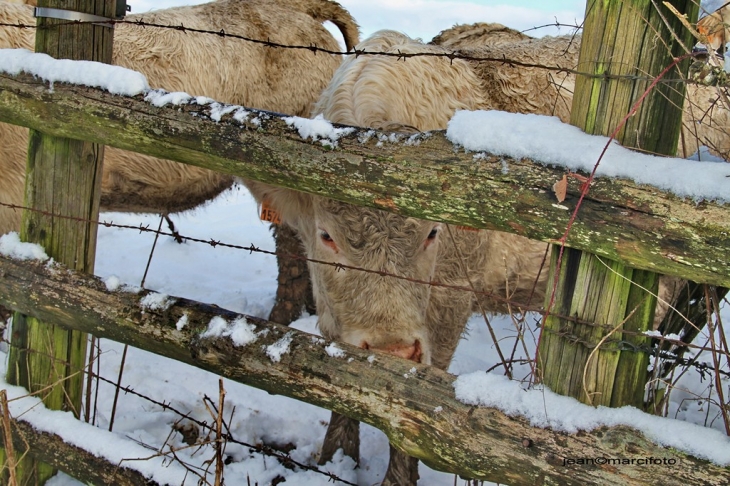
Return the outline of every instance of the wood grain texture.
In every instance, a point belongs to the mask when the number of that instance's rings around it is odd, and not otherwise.
[[[340,342],[336,345],[346,353],[343,358],[330,356],[324,349],[330,343],[312,335],[252,317],[243,318],[256,329],[257,341],[240,347],[227,338],[204,338],[200,336],[215,315],[231,321],[243,316],[226,310],[176,297],[165,310],[144,309],[139,303],[147,293],[109,292],[98,278],[36,262],[18,262],[0,256],[0,303],[38,318],[123,343],[196,366],[232,380],[317,405],[370,424],[384,431],[392,444],[436,469],[512,485],[657,484],[727,484],[730,480],[730,470],[654,444],[634,430],[624,427],[598,429],[588,433],[567,434],[531,427],[527,419],[508,416],[498,410],[466,405],[456,400],[453,385],[455,377],[440,370],[384,354],[368,359],[373,353]],[[600,458],[639,459],[651,457],[677,461],[676,466],[618,465],[565,465],[564,458]],[[267,355],[266,348],[284,338],[290,341],[289,350],[276,362]],[[187,325],[179,331],[175,323],[187,314]]]
[[[319,142],[305,141],[277,115],[257,112],[261,125],[237,123],[228,115],[217,123],[206,117],[211,108],[195,105],[156,108],[138,97],[114,96],[96,89],[57,84],[51,92],[45,82],[23,75],[15,77],[0,74],[0,120],[28,127],[42,128],[49,134],[73,136],[269,183],[412,216],[479,228],[498,229],[549,242],[562,237],[579,193],[579,181],[570,180],[566,200],[558,205],[551,187],[565,175],[565,169],[547,167],[531,161],[487,154],[485,158],[474,161],[473,154],[457,150],[441,131],[428,133],[417,145],[378,143],[376,135],[361,143],[370,130],[359,130],[339,140],[337,149],[325,147]],[[718,285],[730,286],[730,205],[684,200],[663,190],[619,179],[599,178],[592,188],[566,241],[569,247],[586,250],[633,267]]]

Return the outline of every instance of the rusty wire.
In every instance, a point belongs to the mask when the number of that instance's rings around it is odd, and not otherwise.
[[[247,246],[229,243],[218,240],[196,238],[151,228],[147,225],[141,224],[137,226],[118,224],[108,221],[102,221],[63,215],[43,210],[5,203],[0,201],[0,206],[18,210],[32,211],[46,216],[70,220],[86,224],[93,224],[113,228],[133,230],[140,232],[172,237],[179,237],[184,241],[206,244],[214,248],[221,247],[268,255],[335,267],[339,271],[358,271],[377,275],[383,277],[394,278],[418,284],[467,292],[482,297],[494,299],[519,309],[519,313],[532,312],[545,316],[545,310],[539,305],[527,305],[512,301],[508,298],[486,291],[463,286],[445,284],[432,280],[428,281],[407,277],[378,270],[374,270],[333,262],[313,259],[300,255],[261,249],[252,244]],[[653,337],[637,331],[621,330],[624,335],[646,336],[658,341],[666,342],[690,349],[701,351],[712,351],[712,348],[708,348],[665,337]],[[574,316],[551,313],[550,315],[572,323],[578,324],[601,329],[605,331],[611,329],[609,325],[587,321]],[[634,346],[634,350],[639,350],[654,354],[655,350],[641,349]],[[730,352],[721,352],[729,357]]]

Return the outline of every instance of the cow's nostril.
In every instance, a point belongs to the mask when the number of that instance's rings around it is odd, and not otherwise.
[[[420,343],[419,339],[414,342],[414,351],[410,358],[407,359],[409,359],[420,363],[422,358],[422,352]]]

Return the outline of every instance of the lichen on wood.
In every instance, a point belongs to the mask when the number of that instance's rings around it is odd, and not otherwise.
[[[432,132],[417,145],[379,143],[376,136],[362,142],[369,130],[356,131],[339,139],[337,149],[325,150],[319,142],[303,140],[278,115],[257,113],[261,124],[240,123],[227,116],[218,122],[203,116],[208,108],[195,105],[156,108],[138,97],[113,96],[99,90],[56,83],[51,93],[43,82],[25,75],[16,76],[0,75],[0,120],[45,130],[58,136],[72,136],[243,177],[411,216],[478,228],[497,229],[553,243],[561,237],[580,194],[580,183],[570,180],[565,201],[557,205],[551,186],[565,175],[565,169],[549,167],[527,160],[489,154],[475,161],[472,153],[456,150],[443,131]],[[592,185],[566,241],[567,246],[593,252],[636,268],[684,277],[695,281],[730,286],[730,262],[720,250],[730,248],[730,206],[706,201],[699,205],[656,188],[621,179],[599,178]],[[502,170],[505,163],[510,167],[506,175]]]
[[[654,444],[627,426],[572,434],[531,427],[528,419],[507,415],[496,409],[467,405],[455,399],[454,376],[438,369],[385,354],[374,353],[341,342],[336,345],[346,353],[346,359],[328,355],[326,340],[263,320],[180,298],[169,297],[171,305],[162,311],[143,310],[140,303],[149,292],[110,292],[99,278],[36,262],[21,262],[0,257],[0,304],[34,317],[124,343],[204,369],[228,379],[320,406],[383,429],[392,442],[433,468],[475,478],[516,485],[650,484],[656,480],[656,468],[636,466],[606,467],[565,466],[564,457],[664,457],[678,461],[682,466],[662,471],[661,481],[669,486],[689,484],[729,484],[730,470]],[[201,337],[211,319],[217,315],[231,322],[242,317],[256,327],[257,340],[253,345],[237,346],[227,337]],[[288,334],[291,339],[288,352],[274,363],[264,349]],[[186,314],[188,324],[179,331],[176,324]]]

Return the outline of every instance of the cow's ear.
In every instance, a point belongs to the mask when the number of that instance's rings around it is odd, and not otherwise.
[[[259,205],[262,219],[270,221],[276,224],[286,224],[298,230],[301,222],[313,220],[313,214],[311,196],[305,193],[250,180],[242,180],[243,184],[247,187]]]

